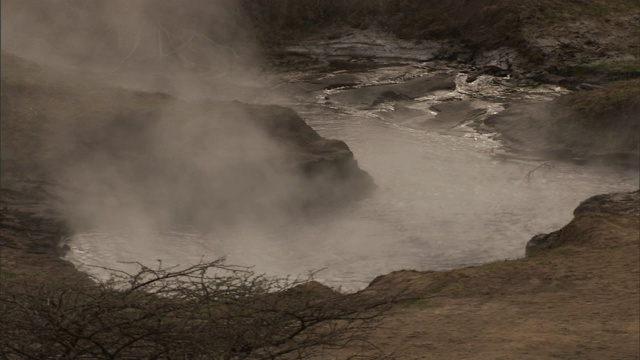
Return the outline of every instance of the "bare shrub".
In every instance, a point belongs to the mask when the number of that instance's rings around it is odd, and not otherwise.
[[[180,269],[159,267],[154,269],[138,264],[139,270],[134,273],[115,271],[109,280],[82,284],[77,281],[5,276],[0,287],[0,353],[3,358],[110,359],[298,359],[310,357],[328,349],[338,349],[350,346],[361,348],[366,342],[367,333],[376,327],[387,306],[387,301],[369,301],[336,292],[315,282],[269,277],[254,273],[251,269],[226,265],[222,259]]]

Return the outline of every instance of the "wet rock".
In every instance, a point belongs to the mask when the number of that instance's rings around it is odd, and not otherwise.
[[[590,127],[588,122],[580,121],[580,116],[558,101],[547,102],[541,101],[524,101],[510,104],[504,111],[486,118],[481,124],[475,123],[472,125],[479,131],[499,133],[499,138],[509,150],[523,154],[579,163],[589,163],[634,168],[638,167],[640,155],[637,145],[637,118],[628,112],[608,120],[607,127]]]
[[[506,47],[503,47],[489,51],[483,52],[474,60],[477,67],[485,69],[496,69],[492,71],[511,71],[514,67],[522,65],[523,61],[520,55],[516,50]]]
[[[548,234],[537,234],[527,242],[525,250],[525,256],[531,256],[539,252],[543,249],[549,248],[557,244],[561,234],[559,230]]]
[[[413,79],[402,83],[383,85],[374,85],[345,91],[331,96],[332,100],[354,106],[369,108],[379,104],[387,100],[409,100],[424,96],[438,90],[452,90],[456,88],[454,75],[442,74],[432,76]]]
[[[446,54],[453,56],[455,52],[446,42],[429,41],[425,40],[418,43],[399,39],[392,35],[382,31],[370,29],[366,30],[349,29],[342,31],[338,29],[332,29],[327,32],[319,32],[302,41],[284,47],[285,52],[309,56],[336,57],[389,59],[396,59],[418,61],[427,61],[435,59],[440,54]],[[337,31],[341,35],[336,35]]]
[[[435,91],[442,90],[454,90],[456,87],[454,75],[442,74],[429,77],[423,77],[407,81],[399,84],[389,85],[390,90],[414,99],[420,97],[427,95]]]
[[[296,200],[303,208],[317,208],[337,205],[364,198],[374,189],[374,182],[372,177],[365,171],[359,168],[358,163],[348,145],[340,140],[323,138],[312,128],[292,109],[275,105],[255,105],[236,102],[229,103],[211,102],[207,105],[217,112],[221,106],[226,108],[225,113],[233,116],[239,112],[249,115],[247,120],[263,129],[286,149],[289,155],[290,165],[304,176],[303,190]]]
[[[153,94],[82,82],[45,68],[20,70],[26,61],[8,58],[3,54],[3,90],[14,89],[2,95],[18,105],[32,107],[44,116],[36,119],[44,124],[27,134],[29,139],[20,143],[5,143],[3,134],[3,183],[8,169],[18,179],[33,178],[35,173],[44,172],[50,181],[66,187],[56,187],[56,199],[77,198],[76,193],[88,194],[68,212],[82,223],[89,214],[82,206],[95,207],[97,212],[108,211],[111,206],[122,209],[134,201],[140,209],[158,210],[164,222],[213,226],[232,223],[248,217],[263,219],[279,210],[287,214],[296,214],[311,208],[337,206],[365,196],[374,188],[372,177],[360,168],[348,146],[342,141],[323,138],[293,110],[282,106],[254,105],[236,101],[220,101],[206,100],[186,102],[165,94]],[[3,123],[20,119],[20,114],[3,108]],[[15,91],[23,87],[31,91]]]
[[[564,154],[565,150],[559,146],[559,144],[550,143],[550,122],[546,119],[550,118],[549,110],[545,104],[540,102],[522,102],[510,104],[503,112],[490,116],[480,124],[473,124],[478,130],[484,131],[479,125],[484,125],[489,132],[495,132],[499,134],[500,138],[509,149],[516,152],[528,154],[540,154],[552,157],[563,157],[570,156]]]
[[[531,72],[524,74],[525,79],[528,79],[536,83],[544,83],[561,85],[562,82],[566,81],[566,77],[555,74],[550,73],[545,70],[536,70]]]
[[[369,106],[374,107],[383,103],[390,102],[405,101],[409,101],[414,99],[406,95],[400,94],[399,94],[394,91],[386,91],[382,93],[373,101],[373,103]]]
[[[342,87],[348,87],[357,85],[362,81],[359,77],[353,74],[338,74],[335,75],[316,80],[311,83],[315,84],[322,85],[322,88],[327,90]]]
[[[472,72],[467,76],[466,83],[470,83],[476,80],[481,75],[489,75],[501,77],[509,75],[510,73],[509,69],[503,69],[499,67],[495,66],[488,66],[481,69]]]
[[[386,119],[400,121],[425,115],[424,111],[412,108],[400,104],[396,104],[393,106],[393,110],[379,113],[379,115]]]
[[[468,101],[463,101],[455,100],[453,101],[445,102],[431,107],[430,109],[437,112],[436,116],[424,123],[429,129],[451,130],[474,119],[478,116],[485,113],[486,110],[473,108]]]

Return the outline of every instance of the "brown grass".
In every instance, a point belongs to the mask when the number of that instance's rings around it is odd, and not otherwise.
[[[578,122],[583,126],[595,130],[605,130],[616,127],[622,127],[626,129],[625,131],[637,132],[640,127],[640,85],[640,79],[632,79],[615,82],[594,90],[577,92],[566,95],[558,99],[557,106],[569,109],[573,115],[574,121]]]

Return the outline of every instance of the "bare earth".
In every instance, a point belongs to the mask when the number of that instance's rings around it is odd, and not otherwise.
[[[372,284],[365,292],[376,294],[395,291],[416,297],[393,310],[370,340],[394,359],[638,359],[640,355],[640,291],[639,219],[637,215],[625,216],[597,213],[579,215],[563,232],[566,243],[562,246],[525,259],[500,262],[441,273],[404,271],[393,273]],[[347,353],[340,353],[337,358],[347,358]]]

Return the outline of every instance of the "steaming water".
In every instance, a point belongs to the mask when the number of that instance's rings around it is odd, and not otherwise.
[[[601,193],[632,190],[638,185],[638,174],[551,162],[500,159],[494,155],[501,145],[460,125],[455,132],[442,132],[417,129],[411,123],[386,120],[380,116],[386,109],[362,110],[347,105],[323,102],[324,96],[335,92],[318,90],[298,97],[292,104],[322,136],[346,140],[362,167],[372,175],[379,188],[371,197],[333,213],[296,221],[282,227],[265,229],[249,225],[206,236],[185,229],[162,233],[152,241],[142,242],[121,234],[98,232],[79,233],[71,240],[68,258],[75,263],[120,268],[129,266],[120,262],[139,261],[152,267],[159,258],[165,265],[180,264],[185,265],[226,256],[228,263],[255,266],[256,271],[274,275],[301,274],[322,269],[315,278],[348,289],[362,288],[376,276],[400,269],[446,269],[523,256],[526,242],[537,233],[553,231],[570,221],[573,209],[587,197]],[[466,100],[489,113],[500,110],[509,97],[552,97],[559,89],[546,88],[512,89],[483,78],[473,85],[465,85],[464,78],[459,76],[457,89],[420,99],[413,106],[419,108],[453,98]],[[368,73],[370,83],[389,76],[389,72],[428,71],[413,68],[379,69],[374,74]]]

